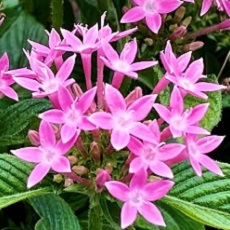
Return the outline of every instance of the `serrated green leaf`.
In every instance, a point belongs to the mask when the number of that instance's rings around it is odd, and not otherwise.
[[[38,196],[30,199],[30,203],[37,213],[41,216],[41,220],[37,222],[35,230],[44,230],[42,229],[51,230],[61,230],[65,229],[72,230],[79,230],[81,229],[77,218],[71,209],[65,201],[57,195],[53,194],[48,194],[46,195]]]
[[[169,205],[183,213],[192,219],[202,224],[222,229],[230,229],[230,204],[229,206],[230,198],[230,165],[228,164],[218,163],[223,172],[225,176],[223,177],[218,176],[206,170],[204,170],[202,177],[196,176],[188,162],[185,162],[178,165],[173,168],[175,185],[168,195],[162,199],[162,202]]]
[[[30,44],[26,41],[29,39],[38,42],[43,43],[47,43],[47,37],[44,31],[44,27],[39,23],[30,15],[23,11],[20,6],[13,9],[10,9],[5,12],[6,15],[10,14],[9,15],[4,22],[2,27],[0,27],[0,57],[6,51],[8,55],[10,60],[10,65],[12,69],[28,65],[28,61],[26,57],[23,53],[22,48],[25,48],[26,50],[30,49]],[[12,19],[11,14],[13,17]]]
[[[26,99],[28,100],[21,101],[15,104],[10,106],[6,109],[0,114],[0,145],[6,145],[19,144],[24,143],[25,135],[23,137],[22,133],[28,126],[32,117],[39,114],[40,113],[51,108],[51,105],[47,100],[43,99]]]
[[[0,157],[0,208],[5,207],[22,200],[42,194],[49,192],[51,192],[50,185],[48,188],[48,180],[45,180],[40,186],[41,188],[28,191],[26,184],[27,179],[31,171],[34,166],[26,162],[22,161],[16,157],[8,154],[1,154]]]

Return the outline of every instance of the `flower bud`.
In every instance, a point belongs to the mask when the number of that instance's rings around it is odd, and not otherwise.
[[[187,17],[182,21],[182,24],[186,27],[188,27],[191,22],[192,18],[191,16]]]
[[[76,174],[81,176],[84,175],[88,174],[89,170],[89,169],[83,166],[73,166],[72,169],[72,171],[76,173]]]
[[[177,38],[181,38],[184,37],[184,36],[187,32],[187,28],[184,26],[182,25],[174,29],[173,33],[171,34],[169,38],[171,38],[169,39],[173,41],[176,40]]]
[[[153,45],[153,39],[149,38],[145,38],[144,40],[146,45],[151,46]]]
[[[53,181],[57,183],[61,183],[63,180],[63,176],[61,174],[57,174],[53,176]]]
[[[194,51],[203,47],[204,43],[200,41],[196,41],[194,42],[193,42],[189,44],[184,45],[183,49],[185,52],[190,51]]]
[[[111,180],[111,177],[108,171],[103,169],[100,169],[96,177],[96,185],[98,189],[102,189],[103,188],[105,183]]]
[[[97,161],[99,161],[101,157],[101,153],[99,145],[97,142],[93,141],[90,145],[90,149],[92,153],[93,159]]]
[[[77,163],[78,161],[77,157],[73,156],[68,156],[68,160],[69,160],[71,165],[73,165]]]
[[[112,173],[113,169],[113,165],[109,162],[107,162],[105,168],[110,174]]]
[[[69,178],[68,178],[65,180],[64,187],[68,187],[72,185],[73,184],[74,184],[73,180]]]
[[[125,100],[127,107],[130,105],[136,100],[141,97],[142,97],[143,93],[142,94],[142,89],[141,87],[137,87],[126,96]]]
[[[187,9],[183,6],[181,6],[175,11],[174,20],[176,23],[180,22],[183,18],[185,14],[186,10]]]
[[[40,140],[39,133],[35,130],[29,130],[28,135],[28,137],[32,145],[36,146],[40,146]]]

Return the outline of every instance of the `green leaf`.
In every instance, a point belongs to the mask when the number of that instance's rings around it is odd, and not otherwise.
[[[58,31],[60,31],[60,29],[63,24],[63,0],[51,0],[51,7],[52,23],[52,27]]]
[[[0,208],[5,207],[22,200],[39,195],[49,192],[51,191],[50,185],[48,188],[48,180],[45,180],[41,186],[42,188],[32,190],[28,191],[26,184],[27,179],[34,165],[26,162],[22,161],[16,157],[8,154],[1,154],[0,157]]]
[[[202,224],[222,229],[230,229],[230,191],[230,164],[217,163],[223,171],[225,177],[220,177],[206,170],[204,170],[202,177],[196,176],[188,162],[185,162],[178,165],[173,168],[175,185],[168,195],[161,200],[163,202],[171,206],[179,211],[183,213],[192,219]]]
[[[222,102],[223,109],[224,108],[226,108],[230,107],[230,95],[223,95]]]
[[[61,230],[65,229],[72,230],[79,230],[81,229],[77,218],[71,209],[65,201],[57,195],[53,194],[48,194],[46,195],[38,196],[30,199],[30,202],[32,206],[39,215],[40,215],[41,219],[37,223],[35,227],[35,230]]]
[[[6,109],[0,114],[0,146],[3,145],[21,144],[24,143],[25,139],[24,135],[21,133],[29,126],[30,120],[33,116],[37,115],[42,112],[51,108],[51,105],[47,100],[43,99],[26,99],[28,100],[21,101],[15,104],[10,106]]]
[[[0,55],[7,51],[10,60],[10,64],[11,68],[16,68],[25,66],[29,63],[26,57],[23,53],[22,48],[25,48],[26,50],[30,49],[30,45],[27,41],[27,39],[42,43],[47,43],[47,37],[44,31],[44,27],[40,24],[30,15],[23,11],[20,6],[12,9],[8,9],[5,13],[7,16],[5,21],[0,28]]]

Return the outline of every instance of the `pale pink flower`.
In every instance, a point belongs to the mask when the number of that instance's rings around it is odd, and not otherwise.
[[[148,26],[150,30],[157,34],[161,26],[162,22],[162,14],[166,14],[171,12],[178,8],[183,2],[179,0],[133,0],[134,6],[134,7],[127,11],[123,16],[121,20],[121,23],[130,23],[139,21],[145,18],[147,26]]]
[[[138,213],[142,216],[149,222],[154,225],[165,226],[165,223],[161,214],[159,210],[152,202],[160,199],[165,196],[174,184],[172,181],[166,180],[160,180],[154,181],[147,183],[147,172],[143,169],[141,169],[133,176],[130,182],[130,186],[129,187],[125,184],[121,182],[115,181],[106,182],[105,185],[111,195],[117,199],[125,202],[121,210],[121,228],[123,229],[133,224],[136,218]]]
[[[40,118],[48,122],[59,124],[62,124],[60,133],[63,143],[67,143],[69,141],[74,137],[77,138],[80,134],[81,130],[92,130],[96,129],[95,125],[88,121],[87,117],[85,114],[92,104],[94,98],[96,93],[96,87],[93,88],[87,91],[79,98],[74,99],[69,91],[65,87],[60,86],[58,93],[58,98],[61,109],[52,109],[45,112],[39,115]]]
[[[154,66],[159,63],[156,61],[145,61],[137,62],[133,63],[136,55],[137,53],[137,44],[136,39],[133,39],[133,40],[125,44],[125,45],[120,55],[114,50],[110,44],[106,43],[103,44],[103,48],[105,56],[105,57],[101,56],[101,58],[104,62],[104,64],[115,72],[115,73],[113,77],[112,85],[117,88],[119,88],[122,82],[124,75],[128,76],[137,80],[138,74],[135,72],[141,70]]]
[[[107,130],[111,130],[111,144],[116,150],[120,150],[128,145],[130,138],[130,134],[144,140],[153,141],[154,137],[150,130],[147,126],[140,122],[142,120],[146,117],[152,108],[154,102],[156,98],[156,95],[152,95],[144,96],[138,99],[129,106],[127,108],[125,100],[119,91],[108,84],[107,84],[105,88],[105,100],[110,112],[97,112],[93,114],[88,119],[94,124],[100,128]]]
[[[203,0],[202,5],[201,11],[200,14],[202,16],[207,13],[207,12],[210,8],[212,4],[216,6],[219,11],[225,11],[230,18],[230,4],[229,0]]]
[[[32,171],[28,179],[27,183],[27,187],[30,188],[40,182],[48,173],[51,169],[56,172],[60,173],[71,172],[70,162],[64,155],[69,151],[75,140],[73,139],[69,142],[65,144],[60,140],[56,141],[55,135],[53,127],[49,123],[45,121],[41,121],[39,129],[40,145],[39,147],[28,147],[22,148],[15,150],[11,150],[11,153],[24,160],[33,163],[38,163]]]
[[[150,169],[154,173],[160,176],[164,177],[173,178],[173,173],[172,171],[165,162],[175,157],[180,154],[185,147],[184,145],[177,143],[168,143],[160,142],[160,132],[159,127],[156,120],[149,125],[151,130],[156,138],[156,142],[154,143],[143,141],[143,143],[137,139],[133,137],[131,137],[130,141],[127,147],[128,147],[131,152],[137,156],[131,161],[129,168],[129,173],[135,173],[142,168],[146,170]]]
[[[15,83],[15,82],[12,77],[7,71],[9,70],[9,61],[8,57],[6,53],[4,53],[0,59],[0,96],[4,95],[14,100],[18,101],[18,96],[14,89],[10,86]]]
[[[208,131],[203,128],[199,127],[197,124],[204,116],[208,108],[209,104],[209,103],[200,104],[192,108],[188,109],[184,111],[184,104],[183,99],[179,90],[175,85],[171,95],[170,102],[170,106],[168,109],[167,107],[157,103],[152,106],[156,109],[156,110],[161,118],[169,124],[169,128],[174,138],[183,136],[185,133],[198,134],[203,134],[207,135],[210,134]]]
[[[211,157],[209,157],[205,155],[218,147],[225,137],[221,136],[217,136],[213,135],[204,137],[198,139],[198,136],[193,134],[187,134],[185,139],[186,149],[184,150],[194,170],[198,176],[202,176],[202,170],[201,165],[217,175],[224,176],[221,170],[215,161],[210,158]]]

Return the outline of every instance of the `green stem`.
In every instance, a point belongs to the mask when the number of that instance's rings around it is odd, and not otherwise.
[[[60,28],[63,24],[63,0],[52,0],[51,3],[51,13],[52,27],[59,32],[60,32]]]

